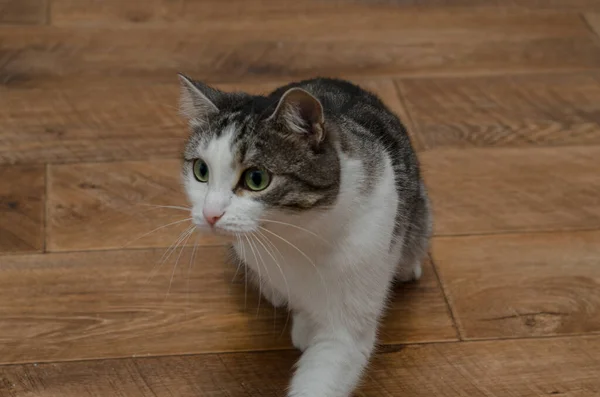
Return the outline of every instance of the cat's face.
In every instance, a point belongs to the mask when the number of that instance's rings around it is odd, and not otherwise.
[[[184,153],[183,174],[184,185],[192,208],[193,221],[196,225],[226,234],[252,233],[271,221],[329,206],[335,202],[339,190],[340,174],[339,159],[332,140],[326,130],[321,105],[318,100],[303,90],[293,89],[278,98],[257,97],[239,93],[224,93],[182,77],[182,110],[189,120],[192,132]]]

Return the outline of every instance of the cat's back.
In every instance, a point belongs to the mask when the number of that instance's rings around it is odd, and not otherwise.
[[[275,98],[279,98],[288,90],[296,87],[304,89],[319,99],[323,106],[325,113],[332,115],[353,115],[352,110],[368,107],[377,108],[381,111],[389,112],[386,106],[377,96],[355,84],[345,80],[330,78],[316,78],[312,79],[295,82],[279,88],[270,95]]]
[[[359,127],[360,134],[364,139],[364,132],[376,139],[387,143],[391,140],[408,150],[412,150],[406,129],[396,114],[395,115],[377,95],[351,82],[345,80],[332,78],[316,78],[293,83],[279,88],[270,95],[273,99],[279,98],[288,90],[295,87],[304,89],[319,99],[323,107],[326,119],[341,121],[350,121],[354,123],[344,123],[347,127],[353,124]],[[349,133],[357,133],[351,127]]]

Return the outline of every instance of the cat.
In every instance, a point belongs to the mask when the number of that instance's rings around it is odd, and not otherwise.
[[[405,127],[377,96],[350,82],[338,79],[318,78],[288,84],[265,96],[236,92],[224,92],[180,74],[181,92],[180,107],[192,130],[184,151],[182,174],[186,193],[191,204],[193,221],[198,227],[233,236],[231,253],[245,264],[265,298],[276,307],[288,307],[292,317],[291,337],[294,346],[302,352],[288,391],[289,397],[347,397],[356,388],[374,350],[378,325],[387,304],[390,288],[394,281],[418,280],[422,274],[421,263],[428,250],[432,226],[432,217],[427,192],[421,177],[419,163]]]

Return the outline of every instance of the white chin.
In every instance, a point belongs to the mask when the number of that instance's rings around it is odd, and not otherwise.
[[[248,229],[222,228],[217,226],[217,227],[212,228],[213,232],[218,235],[225,236],[235,237],[237,235],[243,235],[252,232],[252,230]]]

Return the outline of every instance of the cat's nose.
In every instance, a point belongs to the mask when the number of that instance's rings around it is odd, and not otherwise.
[[[208,223],[212,226],[214,226],[219,219],[224,215],[224,211],[219,214],[216,213],[211,211],[207,211],[206,208],[203,212],[204,217],[207,222]]]

